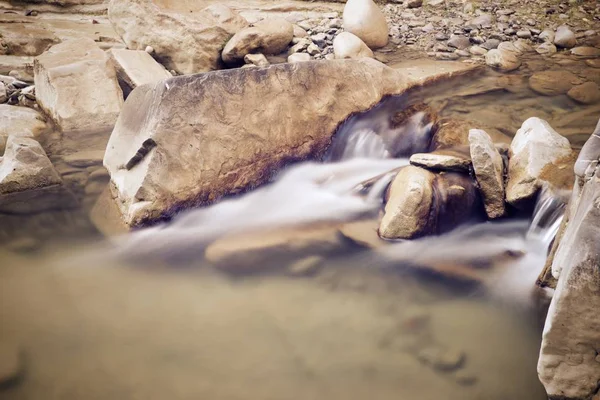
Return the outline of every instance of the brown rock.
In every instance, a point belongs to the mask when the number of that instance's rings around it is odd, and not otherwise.
[[[431,153],[421,153],[413,154],[410,158],[410,163],[417,166],[434,170],[457,171],[469,171],[471,164],[471,158],[468,153],[464,153],[456,150],[448,149],[443,149],[441,150],[437,150]]]
[[[600,89],[596,83],[592,82],[587,82],[580,85],[575,86],[568,91],[567,94],[569,97],[578,102],[584,104],[592,104],[597,103],[600,99]]]
[[[43,53],[52,46],[60,42],[60,39],[54,35],[51,31],[43,27],[37,26],[30,24],[8,23],[10,24],[0,24],[0,53],[8,55],[19,56],[36,56]]]
[[[500,217],[505,214],[504,191],[504,163],[502,157],[494,145],[490,137],[485,131],[473,129],[469,133],[470,151],[475,174],[483,199],[487,216],[492,219]]]
[[[433,150],[459,146],[469,146],[469,142],[468,137],[470,129],[480,127],[490,134],[494,142],[510,143],[510,138],[498,130],[487,126],[483,127],[481,123],[465,119],[453,118],[442,118],[436,125],[436,130],[432,139],[430,148]]]
[[[600,49],[594,48],[596,47],[586,46],[581,46],[573,48],[570,51],[571,54],[576,56],[580,58],[593,58],[600,57]]]
[[[574,74],[570,72],[561,70],[559,71],[544,71],[533,74],[529,80],[529,85],[532,90],[540,94],[548,96],[553,96],[567,93],[574,85],[582,83],[582,81]]]

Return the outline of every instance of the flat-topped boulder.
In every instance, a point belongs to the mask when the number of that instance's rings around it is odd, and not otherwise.
[[[34,109],[23,107],[4,104],[0,104],[0,137],[6,138],[10,135],[24,137],[37,137],[47,129],[47,125],[43,115]],[[0,152],[2,151],[2,147],[0,145]]]
[[[109,4],[108,13],[109,18],[115,30],[122,38],[130,50],[144,50],[148,45],[154,49],[157,60],[169,69],[184,74],[190,74],[218,69],[221,52],[229,39],[240,30],[248,25],[247,21],[236,12],[223,5],[214,4],[202,10],[187,14],[178,12],[169,8],[169,2],[159,2],[151,0],[111,0]]]
[[[126,224],[132,226],[157,220],[184,207],[211,203],[225,195],[240,192],[265,182],[281,167],[290,162],[320,156],[325,152],[338,125],[352,114],[370,109],[385,96],[402,93],[413,84],[403,74],[372,59],[357,60],[339,60],[272,65],[265,68],[250,68],[227,70],[189,76],[181,76],[136,88],[128,98],[110,139],[104,161],[111,176],[111,187]],[[214,101],[215,93],[219,93],[219,102]]]
[[[151,55],[145,51],[139,50],[117,49],[112,48],[108,52],[115,68],[120,83],[123,90],[128,92],[136,87],[144,84],[158,81],[164,79],[170,78],[172,74],[166,70],[163,66],[154,60]]]
[[[37,101],[41,108],[53,119],[63,132],[68,135],[86,132],[100,132],[112,129],[120,111],[123,101],[122,92],[118,84],[115,70],[105,52],[100,49],[92,39],[78,39],[64,42],[54,46],[44,53],[36,58],[34,67],[36,94]]]

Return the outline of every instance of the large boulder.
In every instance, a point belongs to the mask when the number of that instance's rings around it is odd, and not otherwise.
[[[241,16],[224,5],[214,4],[200,11],[187,14],[180,13],[158,5],[152,0],[111,0],[108,9],[108,16],[116,31],[122,38],[130,50],[143,50],[148,46],[153,47],[157,60],[168,68],[183,74],[190,74],[218,69],[221,51],[231,36],[248,25],[247,21]]]
[[[427,235],[444,233],[473,218],[481,217],[481,199],[473,181],[467,174],[451,172],[436,174],[425,169],[411,165],[401,169],[390,185],[384,216],[381,221],[379,231],[380,236],[386,239],[412,239]]]
[[[113,128],[123,103],[123,95],[118,83],[115,71],[106,53],[99,48],[92,39],[78,39],[61,43],[52,47],[43,54],[37,57],[34,64],[36,95],[38,104],[56,123],[65,134],[72,134],[107,131]]]
[[[414,83],[399,72],[371,59],[339,60],[274,65],[266,68],[250,68],[227,70],[198,75],[175,77],[165,81],[138,87],[129,96],[110,139],[104,161],[111,176],[111,186],[126,225],[133,226],[159,219],[183,207],[210,203],[225,195],[239,192],[267,181],[274,171],[289,162],[321,156],[327,148],[338,125],[352,114],[370,109],[385,96],[402,93]],[[219,101],[215,103],[215,93],[219,93]]]
[[[67,208],[76,205],[75,198],[62,186],[62,180],[39,143],[35,140],[27,137],[9,136],[7,140],[4,154],[0,159],[0,212],[15,213],[28,213],[54,209]]]
[[[547,316],[538,365],[538,372],[548,394],[552,398],[580,400],[592,398],[596,392],[600,378],[600,358],[597,351],[600,341],[600,318],[597,311],[600,306],[600,243],[598,239],[600,232],[600,173],[597,167],[597,161],[600,155],[596,134],[586,144],[577,162],[577,181],[569,209],[570,217],[557,249],[552,265],[552,273],[559,279]]]
[[[221,58],[227,64],[234,64],[243,62],[245,56],[249,54],[258,52],[262,54],[273,55],[284,52],[292,41],[294,34],[293,25],[284,19],[278,18],[274,18],[261,21],[241,30],[230,39],[225,46],[222,52]]]
[[[508,179],[506,189],[506,201],[516,207],[527,207],[544,184],[548,184],[558,189],[572,187],[574,177],[572,171],[572,166],[575,161],[569,141],[554,130],[547,122],[536,117],[532,117],[526,120],[516,134],[510,146],[510,158],[508,170]]]
[[[371,0],[348,0],[345,6],[343,14],[343,26],[344,30],[353,34],[360,38],[364,43],[372,49],[383,47],[388,44],[388,25],[383,13],[375,3]]]

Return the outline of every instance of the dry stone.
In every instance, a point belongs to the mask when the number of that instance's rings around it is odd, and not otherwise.
[[[169,78],[173,75],[151,57],[146,51],[138,50],[118,49],[114,48],[108,51],[108,52],[115,68],[120,83],[130,90],[132,90],[138,86],[148,83],[152,83],[161,80]]]
[[[383,13],[375,3],[371,0],[348,0],[345,6],[343,14],[343,24],[344,30],[353,34],[360,38],[369,48],[374,49],[384,47],[388,42],[388,25]]]
[[[489,218],[497,218],[505,215],[505,205],[504,200],[505,196],[504,183],[504,163],[502,157],[496,148],[491,138],[484,130],[473,129],[469,131],[470,152],[474,171],[481,192],[485,207],[486,212]]]
[[[340,59],[350,58],[375,57],[372,51],[359,37],[349,32],[343,32],[334,38],[333,45],[335,58]]]

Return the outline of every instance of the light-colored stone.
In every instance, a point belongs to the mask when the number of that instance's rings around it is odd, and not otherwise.
[[[334,39],[333,44],[335,58],[339,59],[352,58],[359,58],[366,57],[373,58],[374,55],[371,49],[357,36],[349,32],[342,32]]]
[[[544,42],[536,48],[536,52],[542,55],[551,55],[557,52],[557,50],[556,46],[552,43],[548,42]]]
[[[518,69],[521,65],[521,61],[518,56],[513,53],[499,49],[491,49],[485,56],[486,64],[492,67],[501,71],[506,72],[512,71]]]
[[[76,205],[75,199],[62,187],[62,180],[39,143],[34,139],[25,137],[9,136],[7,140],[4,154],[0,159],[0,212],[21,213],[37,212],[52,209],[70,208]]]
[[[570,53],[578,57],[583,58],[593,58],[600,57],[600,49],[594,47],[588,46],[578,46],[580,47],[571,48]]]
[[[348,0],[345,6],[343,14],[343,24],[344,30],[353,34],[360,38],[369,48],[374,49],[384,47],[388,42],[388,25],[384,15],[377,5],[371,0]]]
[[[339,229],[340,234],[358,246],[368,248],[377,248],[385,245],[387,243],[379,237],[378,232],[379,221],[376,219],[369,219],[365,220],[361,220],[345,223]]]
[[[541,41],[552,43],[554,42],[555,34],[553,30],[549,29],[545,29],[538,35],[538,39],[543,40]]]
[[[567,94],[569,97],[578,102],[584,104],[592,104],[597,103],[600,99],[600,89],[595,82],[587,82],[580,85],[575,86],[568,91]]]
[[[112,129],[121,109],[123,102],[123,94],[118,84],[115,71],[106,53],[98,48],[96,44],[90,39],[79,39],[61,43],[52,47],[46,52],[35,59],[35,82],[37,102],[65,133],[90,132],[106,131]]]
[[[552,272],[558,281],[546,319],[538,364],[538,374],[549,396],[567,399],[587,399],[596,397],[597,385],[600,380],[600,364],[598,354],[598,334],[600,330],[600,319],[597,311],[600,306],[600,248],[598,240],[600,233],[600,176],[595,166],[588,171],[589,175],[578,175],[569,209],[569,221],[557,249],[552,265]],[[597,136],[600,132],[600,122],[595,133],[586,143],[587,151],[582,151],[577,164],[584,162],[589,166],[589,158],[596,162],[600,156]]]
[[[287,60],[288,62],[289,63],[294,63],[310,61],[311,60],[311,56],[309,54],[305,53],[296,53],[289,55]]]
[[[265,182],[277,168],[291,161],[322,155],[338,125],[350,115],[371,108],[387,95],[402,93],[412,84],[403,74],[374,60],[366,58],[359,60],[340,60],[273,65],[268,68],[235,69],[192,76],[174,77],[167,81],[139,87],[131,93],[109,141],[104,163],[111,175],[113,194],[117,197],[125,222],[131,227],[186,206],[210,203],[221,197]],[[157,145],[149,147],[146,155],[129,169],[124,168],[149,138]],[[219,93],[219,102],[214,102],[214,93]]]
[[[210,244],[205,251],[205,256],[208,261],[222,270],[239,273],[250,273],[272,268],[282,268],[287,261],[294,260],[306,256],[331,254],[347,248],[342,237],[338,234],[335,226],[317,226],[315,227],[290,228],[267,231],[251,232],[224,237]]]
[[[9,135],[27,137],[39,137],[42,133],[46,131],[47,127],[44,117],[38,112],[30,108],[1,104],[0,107],[0,137],[8,137]]]
[[[413,154],[410,158],[410,164],[429,169],[453,171],[468,171],[472,161],[467,157],[451,154],[445,154],[442,152],[435,153],[419,153]]]
[[[483,199],[486,212],[489,218],[493,219],[503,216],[506,212],[504,200],[505,196],[504,183],[504,163],[502,157],[496,148],[491,138],[484,130],[472,129],[469,133],[470,152],[474,171]]]
[[[140,50],[114,49],[108,50],[108,52],[115,68],[119,80],[127,86],[131,90],[138,86],[148,83],[170,78],[172,75],[164,67],[154,60],[148,52]]]
[[[304,38],[308,36],[308,34],[306,30],[299,26],[295,24],[293,26],[293,36],[296,38]]]
[[[243,29],[237,33],[228,41],[223,50],[221,57],[224,62],[228,64],[238,63],[243,60],[245,55],[256,52],[261,52],[262,54],[271,55],[282,53],[288,46],[294,37],[293,26],[290,22],[280,18],[274,18],[261,21],[248,28]]]
[[[526,120],[516,134],[511,144],[507,186],[506,187],[506,201],[514,206],[519,207],[533,199],[544,182],[559,187],[572,185],[573,179],[572,166],[575,161],[572,157],[572,151],[569,141],[554,130],[547,122],[535,117]],[[565,172],[567,176],[567,183],[561,181]]]
[[[122,38],[130,50],[143,50],[148,46],[153,46],[157,60],[169,70],[174,70],[182,74],[190,74],[218,69],[221,52],[228,39],[241,29],[247,26],[247,21],[238,14],[224,5],[214,4],[198,12],[181,13],[176,10],[160,6],[170,5],[169,1],[158,4],[153,0],[111,0],[108,9],[108,16],[115,30]]]
[[[537,93],[548,96],[553,96],[567,93],[574,85],[582,83],[582,80],[572,73],[568,71],[560,70],[556,70],[552,71],[546,71],[538,72],[532,75],[529,80],[529,87]]]
[[[60,39],[50,30],[36,24],[28,24],[10,23],[8,24],[0,24],[0,52],[5,55],[22,56],[36,56],[42,53],[55,44],[60,43]]]
[[[575,34],[571,31],[569,27],[565,25],[560,25],[557,29],[555,34],[554,43],[556,46],[564,48],[572,48],[576,46],[577,40]]]
[[[251,64],[260,67],[265,67],[270,65],[270,64],[266,57],[262,54],[247,54],[244,58],[244,62],[247,64]]]

